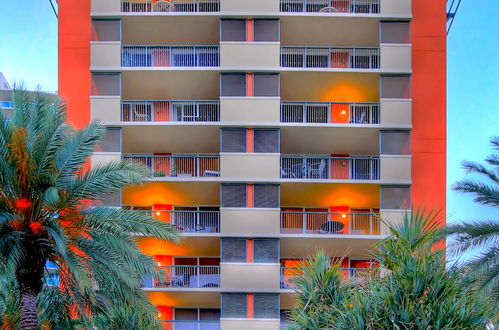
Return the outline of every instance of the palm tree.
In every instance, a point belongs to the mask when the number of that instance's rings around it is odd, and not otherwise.
[[[147,174],[144,168],[128,162],[113,162],[84,171],[84,166],[94,151],[106,129],[100,124],[94,121],[81,130],[76,130],[66,123],[65,108],[57,99],[47,97],[38,92],[32,95],[21,89],[13,91],[14,117],[8,122],[0,113],[0,278],[11,278],[19,292],[21,329],[38,329],[39,321],[40,294],[46,287],[47,261],[56,265],[59,284],[54,293],[60,302],[70,303],[66,308],[73,319],[88,319],[101,299],[111,304],[117,301],[133,306],[144,304],[149,306],[147,298],[140,288],[140,281],[147,276],[161,277],[152,258],[140,252],[137,241],[137,236],[152,236],[169,241],[177,241],[176,231],[167,223],[157,221],[144,213],[99,204],[106,196],[119,192],[127,185],[140,184],[145,181]]]
[[[471,258],[464,264],[470,271],[470,276],[475,279],[478,287],[482,290],[485,295],[492,295],[497,302],[499,299],[499,218],[494,219],[463,221],[449,226],[447,229],[448,234],[451,235],[451,242],[450,246],[452,254],[457,255],[470,251],[480,251],[479,255]],[[473,162],[465,161],[462,165],[468,174],[474,174],[485,179],[485,181],[467,178],[456,183],[452,189],[461,193],[470,194],[474,197],[474,201],[480,204],[499,208],[499,137],[495,137],[490,140],[495,152],[485,160],[489,167]]]

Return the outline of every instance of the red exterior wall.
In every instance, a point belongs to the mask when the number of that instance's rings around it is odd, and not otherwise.
[[[412,96],[413,100],[412,161],[412,191],[413,207],[418,207],[445,211],[446,199],[446,0],[413,0],[412,43]],[[445,213],[441,217],[445,222]]]
[[[90,121],[90,82],[91,78],[89,70],[90,64],[90,43],[91,31],[90,8],[90,0],[58,0],[59,12],[58,26],[59,30],[59,41],[58,50],[59,56],[58,73],[59,93],[68,105],[68,121],[78,128],[85,126]]]

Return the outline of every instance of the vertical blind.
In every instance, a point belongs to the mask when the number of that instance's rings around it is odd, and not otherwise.
[[[276,319],[280,319],[279,300],[279,294],[275,293],[254,293],[254,318]]]
[[[247,240],[242,238],[221,238],[221,252],[222,262],[246,262],[247,260],[246,255],[247,257]]]
[[[239,129],[221,129],[221,152],[246,152],[246,134],[247,130],[243,128]]]
[[[279,263],[279,239],[254,239],[253,244],[254,252],[253,250],[254,258],[254,263]]]
[[[247,293],[221,293],[221,301],[222,309],[221,313],[223,318],[247,318]]]
[[[221,25],[220,31],[221,33],[221,41],[246,41],[246,20],[242,19],[222,19],[220,23]]]
[[[265,153],[278,153],[279,151],[280,140],[279,137],[279,130],[275,129],[254,129],[254,152]]]
[[[246,96],[246,74],[242,73],[238,73],[234,74],[221,74],[221,96]]]
[[[246,184],[222,184],[221,187],[222,193],[221,199],[222,199],[221,203],[222,207],[247,207],[247,195]]]
[[[254,195],[253,199],[255,208],[278,208],[280,203],[279,198],[279,191],[280,185],[254,185]]]

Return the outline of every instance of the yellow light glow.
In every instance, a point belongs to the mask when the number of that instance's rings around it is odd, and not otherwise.
[[[345,115],[346,113],[345,109],[344,111],[343,109],[341,112],[342,115]]]
[[[342,216],[342,218],[346,218],[346,214],[343,213]]]
[[[156,214],[158,216],[162,215],[161,214],[161,212],[157,211]]]
[[[158,313],[157,316],[159,319],[161,317],[161,313]]]
[[[161,265],[160,261],[159,263],[158,261],[157,266],[160,267]]]

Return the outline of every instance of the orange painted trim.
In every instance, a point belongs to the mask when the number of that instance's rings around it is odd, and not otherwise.
[[[254,152],[254,133],[253,129],[249,128],[247,130],[247,152],[250,153]]]
[[[254,244],[253,239],[248,239],[247,242],[247,263],[253,263],[254,261],[254,253],[253,255]]]
[[[253,319],[254,317],[254,295],[251,293],[250,292],[247,296],[247,315],[249,319]]]
[[[253,73],[247,73],[246,78],[247,87],[246,96],[253,96],[253,79],[254,81]]]
[[[253,208],[254,200],[254,195],[253,197],[254,191],[254,185],[252,184],[247,184],[247,208]]]
[[[246,41],[250,42],[254,41],[253,33],[254,33],[253,29],[254,23],[253,19],[249,19],[247,20],[246,29]]]

